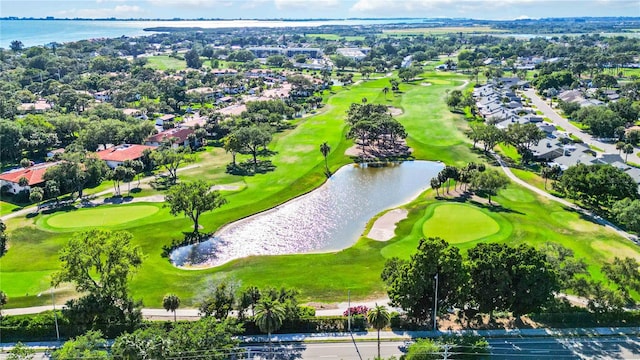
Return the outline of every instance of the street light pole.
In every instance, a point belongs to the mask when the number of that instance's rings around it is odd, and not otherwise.
[[[350,290],[348,290],[348,332],[351,332],[351,320],[350,297]]]
[[[434,278],[435,278],[435,288],[434,305],[433,324],[433,330],[436,331],[437,331],[437,309],[438,289],[438,274],[437,272]]]

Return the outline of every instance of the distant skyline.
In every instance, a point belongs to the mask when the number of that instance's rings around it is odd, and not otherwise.
[[[249,19],[299,18],[400,17],[437,18],[436,17],[505,20],[525,18],[629,16],[640,16],[640,0],[441,0],[61,0],[0,0],[0,17],[44,17],[51,16],[61,18],[155,18],[169,19],[173,18],[194,19],[200,18]]]

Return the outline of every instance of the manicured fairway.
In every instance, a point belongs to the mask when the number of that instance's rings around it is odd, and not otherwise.
[[[59,267],[58,252],[74,232],[97,226],[130,231],[145,256],[143,265],[132,279],[131,290],[134,298],[143,300],[146,307],[160,307],[163,296],[169,292],[177,293],[185,307],[194,305],[209,281],[227,278],[239,282],[244,286],[290,286],[300,290],[302,298],[309,301],[346,301],[348,288],[353,299],[371,298],[385,295],[380,273],[386,260],[393,256],[407,258],[414,253],[420,237],[437,235],[457,244],[464,253],[479,241],[493,241],[540,246],[549,240],[573,249],[577,257],[585,259],[594,278],[601,278],[600,265],[617,255],[640,256],[640,252],[610,230],[592,223],[557,204],[513,184],[493,199],[501,206],[489,206],[471,202],[461,203],[456,200],[436,200],[431,189],[407,206],[408,218],[399,223],[395,238],[385,243],[362,238],[352,247],[335,253],[253,257],[237,260],[217,268],[194,271],[177,269],[161,256],[163,247],[184,239],[184,233],[192,230],[192,223],[183,216],[174,217],[160,204],[134,204],[102,207],[12,219],[7,222],[11,236],[9,252],[0,259],[0,289],[6,291],[11,300],[6,307],[16,307],[47,303],[34,295],[48,288],[51,273]],[[197,154],[199,167],[180,173],[181,181],[202,179],[218,184],[238,184],[239,190],[224,194],[229,203],[219,209],[202,215],[200,221],[204,232],[211,232],[224,224],[275,206],[315,188],[324,181],[324,160],[318,146],[325,141],[330,145],[329,165],[333,171],[352,160],[343,154],[354,143],[345,138],[344,118],[351,103],[360,103],[364,97],[371,103],[380,103],[402,108],[405,113],[397,118],[405,127],[409,135],[407,141],[416,159],[439,160],[451,165],[463,165],[470,161],[485,162],[470,150],[470,143],[462,131],[468,126],[463,117],[449,113],[443,100],[447,91],[464,84],[465,76],[432,72],[411,83],[400,83],[400,93],[384,95],[382,89],[389,86],[389,78],[366,81],[361,84],[324,93],[326,104],[317,115],[293,121],[295,128],[275,135],[269,147],[275,154],[270,159],[276,167],[275,171],[250,177],[231,176],[223,171],[231,156],[217,147]],[[237,161],[244,161],[249,156],[240,154]]]
[[[49,227],[61,229],[110,226],[131,222],[139,219],[153,215],[159,211],[158,206],[148,205],[131,205],[129,206],[107,207],[101,206],[94,208],[61,213],[58,213],[46,219],[45,222]]]
[[[478,239],[495,234],[500,230],[500,225],[491,217],[479,209],[474,207],[461,204],[443,204],[434,208],[432,217],[423,224],[423,233],[425,237],[440,237],[454,244],[462,243]]]

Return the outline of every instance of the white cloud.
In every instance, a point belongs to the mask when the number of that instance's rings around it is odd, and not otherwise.
[[[341,4],[339,0],[274,0],[274,3],[277,9],[285,10],[288,9],[311,9],[328,8],[337,7]],[[309,17],[313,17],[311,13]]]
[[[75,17],[84,18],[97,18],[120,17],[122,18],[135,17],[145,12],[143,10],[140,6],[134,5],[118,5],[112,8],[95,8],[87,9],[89,8],[78,9],[74,8],[68,10],[58,11],[56,15],[62,17],[67,17],[71,18]]]
[[[222,6],[228,7],[234,5],[234,1],[228,0],[147,0],[151,5],[160,6],[168,6],[184,8],[187,7],[201,7],[210,8]],[[236,1],[236,5],[241,2]]]

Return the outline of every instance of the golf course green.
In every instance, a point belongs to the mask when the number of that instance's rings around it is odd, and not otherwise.
[[[73,229],[95,227],[107,227],[117,225],[121,225],[128,222],[133,222],[139,219],[153,215],[159,211],[158,206],[137,204],[135,205],[110,207],[100,206],[93,208],[67,212],[57,213],[45,219],[44,222],[49,228],[58,229]]]
[[[458,199],[437,199],[430,189],[403,207],[408,210],[408,217],[398,223],[394,238],[386,242],[362,238],[349,248],[331,253],[272,256],[255,256],[236,260],[215,268],[202,270],[178,270],[162,255],[163,247],[182,240],[192,227],[191,221],[183,216],[172,217],[162,204],[141,203],[108,206],[9,219],[6,223],[10,232],[9,252],[0,259],[1,286],[10,299],[6,307],[44,305],[48,300],[34,296],[49,288],[50,274],[59,268],[58,252],[73,233],[99,226],[109,229],[125,229],[133,234],[133,242],[146,255],[143,264],[130,281],[133,298],[144,300],[145,307],[160,307],[165,293],[176,293],[181,299],[181,306],[192,307],[211,281],[228,279],[244,286],[287,286],[299,289],[303,301],[345,301],[348,288],[353,299],[370,299],[385,295],[380,273],[387,259],[394,256],[407,258],[414,253],[420,237],[438,236],[458,245],[464,253],[479,241],[493,241],[540,246],[549,241],[568,247],[587,263],[594,278],[601,279],[600,266],[618,254],[640,257],[638,250],[611,230],[595,224],[562,206],[513,184],[492,198],[499,206]],[[223,149],[211,146],[196,154],[199,166],[179,173],[180,181],[203,179],[218,185],[243,184],[240,190],[225,194],[228,203],[219,209],[203,214],[199,220],[204,232],[212,232],[225,224],[276,206],[316,188],[325,181],[323,157],[318,146],[325,141],[332,147],[327,160],[332,171],[352,161],[344,152],[354,143],[346,138],[345,116],[349,106],[366,98],[369,103],[380,103],[403,109],[403,114],[397,117],[408,132],[407,144],[413,149],[413,157],[422,160],[439,160],[448,165],[464,165],[469,162],[488,162],[473,151],[463,131],[469,127],[465,119],[448,111],[444,100],[446,92],[465,85],[465,76],[444,72],[428,72],[413,82],[400,84],[400,92],[385,94],[382,89],[389,86],[389,78],[373,79],[347,87],[337,87],[324,93],[326,103],[317,115],[293,120],[295,128],[276,134],[269,148],[274,154],[270,159],[276,167],[274,172],[246,177],[228,175],[223,169],[232,159]],[[238,155],[238,161],[245,161],[251,155]]]
[[[433,215],[423,225],[423,233],[425,237],[440,237],[454,244],[464,243],[469,241],[476,240],[495,234],[500,230],[500,226],[496,220],[481,210],[477,208],[463,204],[439,204],[433,211]]]

